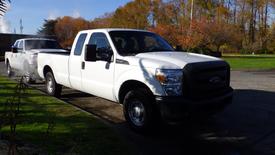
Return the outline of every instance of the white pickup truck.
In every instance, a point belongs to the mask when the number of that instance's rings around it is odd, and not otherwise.
[[[220,59],[204,55],[175,51],[165,40],[158,35],[148,31],[127,29],[94,29],[79,32],[75,39],[70,54],[66,53],[44,53],[42,52],[38,54],[38,72],[41,78],[45,78],[47,94],[59,97],[63,86],[71,88],[95,95],[109,100],[117,102],[123,105],[125,118],[131,127],[138,131],[145,131],[153,127],[160,119],[168,121],[178,121],[190,114],[198,114],[204,111],[221,109],[232,101],[233,90],[230,86],[230,66],[224,61]]]
[[[37,54],[40,52],[69,52],[67,51],[62,49],[61,47],[56,40],[51,39],[39,38],[26,38],[24,39],[20,39],[16,41],[12,47],[12,51],[10,52],[5,52],[5,63],[7,68],[7,72],[8,76],[12,75],[14,71],[16,71],[25,76],[25,80],[29,83],[33,82],[39,77],[37,73]]]

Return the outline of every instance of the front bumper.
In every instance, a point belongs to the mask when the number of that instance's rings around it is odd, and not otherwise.
[[[225,94],[218,96],[201,100],[193,100],[187,99],[184,97],[169,97],[157,96],[155,97],[157,105],[160,111],[160,113],[163,119],[170,122],[171,121],[176,121],[183,120],[186,116],[191,115],[199,115],[205,113],[209,113],[219,110],[217,109],[222,109],[227,105],[231,103],[232,103],[233,94],[233,90],[231,87]]]

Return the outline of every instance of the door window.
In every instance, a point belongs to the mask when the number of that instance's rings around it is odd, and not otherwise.
[[[93,33],[89,41],[89,44],[94,45],[96,45],[96,55],[98,60],[102,59],[102,57],[107,57],[111,55],[112,55],[112,50],[107,38],[105,34],[103,33]]]
[[[20,41],[16,41],[13,46],[13,47],[18,48],[18,45]]]
[[[97,46],[97,50],[100,51],[106,50],[111,48],[107,38],[105,34],[103,33],[93,33],[89,41],[89,44],[92,44]]]
[[[18,45],[18,52],[22,52],[23,50],[23,41],[20,41]]]

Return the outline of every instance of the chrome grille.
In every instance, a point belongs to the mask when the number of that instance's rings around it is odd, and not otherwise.
[[[223,94],[230,89],[230,68],[228,64],[226,62],[222,61],[211,61],[213,62],[209,62],[191,63],[186,65],[183,69],[183,76],[184,74],[183,83],[183,96],[193,99],[197,100],[214,97],[218,95]]]

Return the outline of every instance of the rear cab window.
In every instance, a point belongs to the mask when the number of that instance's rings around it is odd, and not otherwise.
[[[74,51],[74,55],[79,56],[81,55],[83,48],[87,35],[87,33],[83,33],[79,35],[76,45]]]

